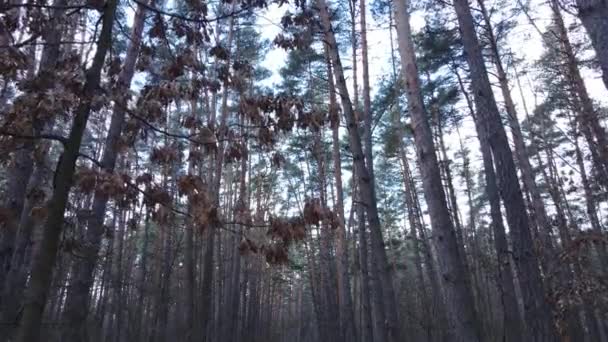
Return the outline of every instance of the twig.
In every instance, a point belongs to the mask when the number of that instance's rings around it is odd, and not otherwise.
[[[60,142],[64,145],[67,143],[67,139],[64,137],[59,135],[51,134],[28,135],[20,134],[3,130],[0,130],[0,135],[9,136],[11,137],[32,140],[43,139],[59,141]]]

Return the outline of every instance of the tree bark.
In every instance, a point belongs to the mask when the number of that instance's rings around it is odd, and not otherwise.
[[[415,53],[409,20],[408,4],[406,0],[395,1],[395,15],[399,40],[399,50],[401,57],[402,71],[408,102],[408,109],[412,119],[412,124],[423,181],[424,192],[431,220],[443,286],[450,327],[450,341],[479,341],[479,329],[474,308],[474,303],[471,290],[466,283],[463,264],[459,251],[453,223],[448,210],[444,191],[441,180],[440,171],[430,126],[424,106],[416,62]]]
[[[80,340],[84,338],[88,309],[89,292],[94,280],[94,270],[97,263],[99,251],[104,230],[104,224],[106,213],[106,209],[109,198],[108,194],[101,190],[96,190],[93,201],[92,210],[92,215],[88,222],[84,243],[89,249],[85,257],[76,259],[72,270],[73,276],[68,290],[64,312],[64,319],[67,323],[64,338],[69,341]],[[118,77],[118,87],[124,93],[129,89],[135,70],[135,66],[139,52],[142,38],[146,8],[140,4],[135,13],[130,39],[130,43],[123,67]],[[120,138],[125,119],[125,109],[121,106],[126,106],[126,102],[120,101],[114,107],[109,130],[105,142],[101,164],[102,171],[108,174],[113,174],[118,156]]]
[[[503,336],[505,342],[515,342],[524,340],[525,332],[525,327],[520,314],[517,302],[514,276],[512,272],[510,253],[500,205],[500,199],[496,183],[496,177],[491,152],[486,138],[480,135],[480,143],[486,184],[485,188],[490,204],[490,208],[492,220],[491,224],[494,235],[494,245],[496,252],[498,264],[498,276],[501,301],[503,306],[504,318],[504,325]]]
[[[109,0],[105,5],[103,13],[102,27],[92,65],[87,71],[83,94],[77,107],[69,136],[65,144],[63,153],[58,163],[55,173],[55,183],[49,206],[49,213],[44,226],[43,234],[33,258],[30,283],[25,295],[24,312],[19,325],[16,342],[35,342],[39,340],[42,315],[45,306],[52,274],[52,269],[55,263],[69,192],[72,186],[76,163],[82,139],[91,110],[93,97],[100,84],[101,74],[106,55],[111,46],[112,40],[112,28],[117,4],[117,0]]]
[[[497,175],[499,190],[505,206],[513,240],[513,254],[517,267],[524,300],[526,322],[528,323],[529,331],[536,341],[553,341],[557,338],[551,321],[550,309],[545,301],[545,293],[533,242],[523,197],[505,130],[496,104],[479,44],[470,7],[467,0],[455,0],[454,4],[457,15],[467,61],[470,69],[475,104],[478,116],[475,121],[482,136],[486,137],[494,158],[494,162]]]
[[[508,79],[498,49],[498,42],[494,34],[493,27],[488,13],[485,6],[485,0],[478,0],[487,31],[493,61],[496,68],[497,76],[504,101],[508,120],[515,148],[515,153],[522,173],[523,181],[528,192],[530,193],[533,211],[532,215],[535,219],[538,230],[547,252],[552,251],[551,242],[551,228],[543,200],[535,180],[536,175],[530,163],[530,157],[524,141],[523,135],[514,102],[509,88]]]
[[[384,244],[378,212],[376,195],[373,184],[373,180],[370,176],[368,167],[365,163],[361,137],[359,133],[351,100],[350,100],[338,49],[330,19],[329,10],[325,0],[318,0],[319,10],[322,27],[331,58],[337,87],[339,92],[348,131],[350,147],[353,154],[353,160],[358,179],[360,198],[365,204],[370,230],[371,243],[375,261],[378,263],[378,271],[380,280],[383,286],[384,301],[387,305],[387,318],[386,327],[389,337],[389,341],[401,341],[403,336],[398,318],[397,307],[391,273]]]
[[[573,91],[577,95],[580,108],[577,118],[581,123],[581,131],[586,139],[590,149],[595,152],[594,163],[602,175],[599,180],[608,188],[608,140],[605,129],[601,126],[597,112],[596,112],[579,69],[577,60],[566,29],[561,12],[559,3],[555,0],[551,0],[550,4],[553,14],[555,24],[558,32],[556,33],[561,44],[561,48],[565,58],[566,74],[571,84]]]
[[[30,201],[26,198],[27,190],[32,188],[29,182],[41,183],[41,180],[32,177],[34,170],[34,151],[37,144],[34,140],[24,140],[20,149],[13,155],[13,162],[8,169],[7,180],[7,197],[3,204],[10,214],[10,220],[0,234],[0,287],[8,281],[12,281],[12,279],[5,278],[11,270],[11,264],[15,249],[19,242],[26,238],[29,242],[30,236],[24,236],[25,231],[21,224],[23,215],[30,212],[24,213],[23,209]],[[50,18],[51,26],[43,35],[46,44],[43,49],[40,61],[39,71],[36,77],[43,78],[48,78],[55,69],[61,54],[61,47],[59,43],[61,38],[61,27],[57,20],[64,15],[65,10],[60,7],[65,6],[67,0],[57,0],[52,4],[57,7]],[[37,135],[44,126],[50,124],[35,118],[31,128],[33,135]],[[35,58],[33,58],[28,73],[28,79],[32,78],[35,67]],[[0,44],[8,46],[8,40],[5,44],[1,41],[3,36],[1,32],[3,24],[0,25]],[[8,298],[0,297],[0,310],[4,310],[2,302]],[[13,297],[8,299],[13,300],[22,298]],[[6,85],[8,80],[4,79]]]
[[[576,0],[576,4],[578,8],[578,16],[582,22],[590,38],[598,59],[602,73],[602,78],[607,90],[608,88],[608,5],[608,1],[604,0]]]
[[[329,53],[325,46],[325,54],[328,72],[327,73],[329,88],[330,102],[329,107],[332,126],[332,151],[336,196],[335,210],[337,211],[340,222],[336,236],[336,262],[338,289],[338,299],[340,315],[339,314],[343,341],[357,341],[358,337],[355,332],[354,315],[352,303],[349,273],[348,270],[348,253],[346,241],[344,206],[344,194],[343,190],[339,130],[340,119],[332,68]]]

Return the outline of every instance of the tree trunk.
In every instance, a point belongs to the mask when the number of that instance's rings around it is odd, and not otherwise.
[[[579,69],[577,60],[572,46],[568,36],[567,30],[562,17],[559,3],[555,0],[550,0],[551,7],[557,30],[557,35],[560,41],[562,50],[565,57],[566,73],[580,104],[580,110],[577,116],[581,123],[581,129],[589,146],[592,151],[597,151],[593,162],[601,173],[600,181],[608,188],[608,140],[605,129],[601,126],[597,112],[596,112]]]
[[[488,143],[493,154],[499,189],[505,207],[513,241],[513,254],[517,267],[524,300],[526,322],[528,323],[529,331],[536,341],[553,341],[557,338],[551,321],[550,310],[545,300],[545,294],[533,242],[523,197],[505,130],[502,124],[500,114],[496,104],[479,44],[470,7],[467,0],[455,0],[454,4],[459,24],[465,52],[471,75],[474,98],[478,116],[475,121],[482,136],[487,138]]]
[[[335,209],[337,211],[340,222],[336,235],[336,267],[337,273],[339,313],[342,336],[343,341],[357,341],[357,336],[355,330],[354,318],[348,269],[348,253],[345,233],[344,196],[342,181],[342,175],[339,132],[339,127],[340,119],[339,114],[332,68],[329,53],[325,45],[325,54],[328,71],[327,77],[328,77],[330,101],[329,105],[332,133],[332,154],[333,160],[336,196]]]
[[[15,249],[24,238],[30,239],[30,235],[25,236],[21,219],[24,214],[30,215],[23,212],[24,205],[28,205],[27,190],[33,188],[29,183],[33,182],[40,184],[42,180],[33,178],[35,156],[34,152],[36,145],[35,140],[27,140],[22,142],[22,146],[15,154],[7,175],[7,197],[2,205],[8,210],[10,215],[10,220],[0,234],[0,286],[4,286],[7,281],[13,280],[6,278],[11,268],[11,264]],[[61,46],[59,42],[61,38],[61,27],[56,23],[43,34],[45,44],[41,55],[39,71],[36,77],[43,78],[48,78],[55,69],[61,53]],[[52,4],[58,8],[53,10],[52,21],[63,16],[65,11],[60,7],[65,6],[67,0],[57,0]],[[31,128],[33,135],[37,135],[45,125],[50,125],[35,118]],[[35,58],[33,58],[28,73],[28,79],[32,78],[35,67]],[[4,302],[7,298],[0,292],[0,311],[4,310]],[[22,298],[18,297],[8,297],[9,300],[18,301]],[[0,40],[2,40],[3,35],[1,31],[4,24],[0,24]],[[8,45],[8,41],[4,44],[0,41],[0,45]],[[8,80],[4,79],[6,85]]]
[[[439,167],[431,130],[424,106],[416,63],[408,10],[406,1],[395,1],[395,15],[399,40],[399,51],[401,56],[402,70],[408,103],[408,109],[412,119],[412,124],[423,181],[424,191],[433,230],[446,303],[450,328],[450,341],[479,341],[479,329],[475,315],[473,299],[471,289],[467,287],[462,260],[459,251],[454,227],[447,206],[444,190],[442,185]]]
[[[99,251],[104,230],[104,224],[106,213],[106,209],[109,198],[108,194],[101,190],[96,190],[93,201],[92,210],[92,215],[88,222],[84,244],[89,248],[85,258],[76,258],[73,268],[73,276],[68,290],[64,313],[64,319],[67,323],[64,338],[69,341],[82,340],[84,336],[88,309],[88,302],[89,292],[94,280],[94,270],[97,263]],[[118,87],[126,92],[129,88],[135,71],[135,66],[141,43],[146,9],[141,3],[137,8],[134,19],[129,46],[123,67],[118,77]],[[126,101],[115,105],[104,147],[101,163],[102,171],[110,174],[114,173],[119,147],[119,142],[125,119],[125,109],[121,107],[126,105]]]
[[[359,266],[361,274],[361,342],[372,342],[374,337],[374,332],[370,299],[371,295],[370,284],[367,242],[367,236],[365,222],[365,214],[364,209],[358,206],[354,209],[350,210],[357,210],[357,220],[359,240]]]
[[[112,38],[112,27],[117,4],[117,0],[109,0],[104,7],[102,27],[92,65],[86,72],[86,79],[80,103],[76,109],[71,130],[55,172],[55,183],[49,206],[49,212],[44,227],[43,234],[33,258],[31,277],[24,304],[24,312],[19,325],[16,342],[36,342],[39,338],[41,321],[48,293],[53,267],[57,256],[59,240],[63,225],[64,215],[70,190],[73,182],[73,177],[81,143],[91,109],[93,97],[99,86],[103,66],[107,52],[111,48]]]
[[[212,291],[214,268],[213,260],[215,245],[215,227],[207,227],[206,248],[204,257],[202,291],[202,298],[201,307],[203,311],[201,317],[201,321],[203,333],[203,341],[212,341],[211,328],[209,324],[212,320],[213,315],[212,296]],[[212,190],[214,198],[214,204],[219,208],[220,198],[221,181],[224,158],[224,137],[218,137],[221,139],[218,145],[218,149],[215,156],[215,166],[213,170],[213,177]],[[225,81],[220,112],[220,120],[218,132],[225,132],[228,115],[228,83]],[[231,50],[234,31],[234,17],[230,16],[227,41],[227,49]],[[214,110],[213,109],[210,121],[211,128],[216,126]],[[230,65],[230,58],[225,64]],[[235,6],[234,4],[230,7],[234,10]]]
[[[492,220],[491,224],[494,235],[494,246],[496,251],[498,266],[498,277],[501,301],[503,306],[504,318],[504,342],[511,342],[524,341],[525,327],[520,314],[517,301],[515,287],[515,280],[512,271],[510,253],[500,205],[500,199],[496,183],[496,178],[491,151],[485,138],[480,138],[480,144],[484,167],[484,172],[486,184],[485,188],[490,204],[490,208]]]
[[[379,277],[383,287],[384,302],[387,306],[387,318],[386,327],[390,341],[402,341],[401,325],[398,320],[397,307],[391,273],[384,244],[378,212],[376,195],[373,184],[373,180],[370,176],[368,167],[365,162],[364,157],[361,137],[359,133],[351,100],[350,100],[338,49],[330,19],[328,7],[324,0],[319,0],[318,3],[322,26],[332,61],[336,81],[336,85],[339,92],[349,136],[349,140],[359,184],[360,199],[365,205],[369,224],[373,257],[378,264]]]
[[[505,102],[505,107],[507,114],[508,121],[511,131],[518,163],[522,173],[524,184],[531,197],[532,203],[533,213],[540,236],[548,252],[552,250],[549,246],[550,244],[551,228],[543,200],[535,180],[535,173],[530,163],[529,154],[526,147],[514,102],[511,95],[506,72],[505,72],[498,48],[498,42],[494,34],[493,27],[488,13],[485,6],[485,0],[478,0],[487,30],[492,58],[495,65],[502,95]]]
[[[591,42],[596,52],[596,56],[601,68],[603,82],[608,90],[608,5],[608,1],[604,0],[576,0],[576,4],[578,8],[578,16],[582,22],[591,40]]]

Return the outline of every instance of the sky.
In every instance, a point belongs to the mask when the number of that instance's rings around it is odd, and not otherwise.
[[[368,51],[370,66],[370,80],[374,83],[389,72],[390,44],[386,41],[389,34],[387,24],[380,25],[368,11],[366,18],[368,25]],[[531,63],[539,59],[543,51],[543,44],[540,36],[523,14],[519,19],[519,24],[510,36],[509,45],[516,55]],[[286,10],[286,6],[282,7],[272,3],[265,11],[258,14],[258,23],[263,38],[272,41],[281,31],[280,21]],[[287,54],[284,50],[274,47],[267,55],[262,65],[273,72],[273,76],[264,82],[268,85],[277,84],[281,81],[278,71],[285,61]],[[590,94],[597,100],[605,102],[608,97],[608,93],[601,80],[599,74],[593,74],[589,72],[583,72],[588,86]],[[537,26],[542,30],[550,23],[551,15],[548,6],[542,4],[542,0],[533,0],[532,4],[538,4],[534,7],[532,15]],[[420,11],[412,12],[411,25],[414,32],[420,30],[425,24],[425,19]],[[574,23],[574,18],[566,13],[565,18],[568,24]],[[351,63],[349,56],[342,56],[345,63]],[[489,0],[487,5],[490,9],[493,1]],[[533,96],[525,101],[533,103]],[[393,36],[396,40],[396,34],[393,30]],[[521,107],[520,99],[516,99]],[[360,73],[357,78],[363,78]],[[376,88],[372,85],[372,91]],[[357,69],[361,72],[361,68]]]
[[[380,25],[369,12],[369,2],[366,20],[368,25],[368,50],[370,65],[369,69],[372,93],[373,98],[379,81],[383,76],[391,73],[390,64],[390,49],[388,24]],[[507,43],[516,56],[524,59],[526,63],[532,64],[539,59],[543,52],[543,45],[540,35],[523,14],[518,18],[519,24],[512,32]],[[256,11],[258,28],[263,38],[273,41],[282,29],[280,24],[282,16],[290,5],[281,7],[273,3],[263,11]],[[261,64],[272,72],[272,76],[261,84],[270,87],[281,83],[279,72],[280,68],[285,65],[287,54],[285,50],[273,46]],[[588,70],[583,70],[583,75],[590,94],[595,100],[608,105],[608,93],[601,80],[600,75]],[[543,0],[532,0],[532,15],[537,26],[542,30],[551,22],[551,15],[550,10]],[[465,118],[460,129],[461,136],[466,144],[472,143],[477,144],[474,125],[470,118]],[[522,78],[524,98],[529,108],[533,108],[535,101],[532,76],[528,75]],[[414,32],[420,30],[426,23],[422,12],[416,11],[411,14],[411,25]],[[447,145],[455,147],[447,152],[453,160],[459,144],[459,139],[455,131],[448,134],[445,138]],[[461,208],[468,208],[464,194],[464,184],[455,184],[462,216],[468,218],[468,213]],[[349,66],[352,62],[349,52],[348,56],[342,56],[348,84],[352,85],[352,70]],[[523,102],[518,89],[513,89],[512,94],[519,113],[523,112]],[[471,158],[476,163],[473,167],[477,169],[481,167],[480,157],[477,147],[469,147],[472,153]],[[575,18],[565,13],[565,19],[568,25],[575,23]],[[486,0],[486,5],[490,10],[495,0]],[[495,91],[497,101],[501,101],[500,92]],[[343,176],[346,182],[350,175],[347,171]],[[132,21],[132,11],[127,13]],[[393,30],[393,39],[396,39],[396,34]],[[358,79],[362,79],[362,75],[358,74]],[[362,67],[357,69],[361,73]],[[581,56],[587,58],[592,56]]]
[[[369,12],[369,3],[366,21],[368,25],[368,45],[370,65],[369,69],[372,86],[372,97],[382,76],[390,74],[390,49],[388,24],[380,25]],[[528,19],[521,14],[518,18],[519,23],[510,35],[507,44],[516,56],[524,59],[526,64],[532,64],[540,58],[544,49],[541,36]],[[280,20],[286,9],[273,4],[266,10],[258,15],[258,23],[263,37],[272,41],[281,31]],[[512,94],[519,113],[523,112],[523,99],[530,110],[534,107],[534,103],[538,100],[534,85],[533,75],[526,75],[521,78],[524,97],[520,96],[519,90],[512,85]],[[274,47],[267,55],[262,65],[272,71],[273,75],[263,83],[268,86],[282,82],[278,71],[285,63],[287,53],[282,49]],[[582,72],[590,94],[593,99],[606,105],[608,104],[608,93],[598,73],[583,68]],[[541,0],[531,0],[532,8],[531,14],[537,27],[542,31],[551,23],[551,15],[550,8]],[[477,146],[477,141],[474,124],[470,118],[465,118],[460,129],[460,133],[467,146],[472,142]],[[457,176],[455,185],[462,217],[468,217],[468,206],[465,194],[465,184],[459,184],[461,178]],[[459,137],[454,130],[445,137],[447,145],[453,147],[448,153],[453,160],[459,145]],[[422,12],[416,11],[411,14],[411,25],[414,32],[419,31],[426,23]],[[475,169],[481,168],[481,158],[477,147],[469,146]],[[348,66],[352,61],[350,56],[342,56],[347,75],[347,82],[352,86],[352,75]],[[574,16],[564,13],[565,24],[570,25],[576,22]],[[486,7],[491,10],[494,0],[486,0]],[[497,101],[503,101],[500,92],[495,89]],[[571,37],[575,42],[578,37],[586,37],[580,34]],[[564,170],[568,171],[569,166],[562,165]],[[345,179],[349,179],[351,175],[344,174]],[[396,39],[396,34],[393,30],[393,39]],[[579,56],[583,58],[589,58],[593,56]],[[360,73],[357,78],[363,79]],[[525,116],[520,114],[520,120]],[[359,73],[363,69],[359,67]]]

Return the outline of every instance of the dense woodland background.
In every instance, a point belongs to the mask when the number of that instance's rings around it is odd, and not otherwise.
[[[608,75],[608,0],[369,0],[278,0],[185,0],[2,0],[0,12],[0,341],[49,341],[287,341],[291,342],[504,341],[608,341],[608,139],[606,131]],[[371,63],[369,35],[387,55]]]

